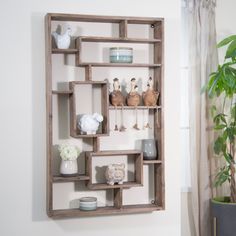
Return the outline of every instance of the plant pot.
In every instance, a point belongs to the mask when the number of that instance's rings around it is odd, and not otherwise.
[[[78,167],[77,160],[61,160],[60,171],[61,174],[67,176],[76,175],[78,172]]]
[[[236,203],[230,203],[230,198],[228,197],[218,197],[211,200],[211,204],[212,218],[213,218],[212,222],[212,235],[221,236],[232,236],[236,234]]]

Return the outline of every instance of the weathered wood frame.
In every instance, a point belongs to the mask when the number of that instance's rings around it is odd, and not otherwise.
[[[46,77],[46,123],[47,145],[47,212],[48,216],[56,218],[94,216],[120,214],[150,212],[165,209],[165,192],[164,169],[164,108],[163,104],[164,98],[164,86],[163,82],[164,62],[164,18],[134,17],[106,16],[79,15],[73,14],[48,13],[45,17],[45,23]],[[77,209],[73,209],[53,210],[53,182],[65,182],[86,181],[90,180],[89,176],[79,176],[71,178],[64,178],[60,176],[53,176],[52,166],[53,134],[52,136],[53,128],[52,96],[68,96],[69,100],[73,94],[73,90],[63,91],[52,91],[52,54],[76,54],[76,65],[85,67],[85,81],[92,81],[92,67],[138,67],[136,68],[144,67],[149,68],[154,70],[154,87],[160,92],[160,96],[157,108],[153,108],[155,117],[154,136],[157,142],[158,148],[158,159],[150,161],[144,160],[143,165],[154,165],[154,178],[155,198],[153,204],[146,204],[122,206],[122,188],[114,189],[114,207],[99,207],[96,211],[88,212],[84,212]],[[143,43],[154,44],[154,62],[151,64],[134,64],[90,63],[82,63],[79,56],[80,45],[82,41],[103,42],[138,43]],[[119,38],[93,37],[84,37],[78,38],[77,48],[71,49],[58,49],[52,48],[51,25],[51,21],[63,21],[92,22],[119,23]],[[128,24],[147,24],[154,28],[154,39],[134,39],[128,38]],[[100,152],[100,141],[99,137],[92,137],[94,152]],[[139,109],[145,109],[143,106]]]

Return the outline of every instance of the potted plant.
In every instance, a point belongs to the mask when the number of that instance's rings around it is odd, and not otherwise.
[[[79,156],[80,152],[79,148],[77,146],[66,144],[61,144],[63,145],[59,145],[58,149],[60,153],[61,161],[60,169],[60,173],[67,176],[76,175],[78,171],[77,158]]]
[[[217,227],[218,235],[223,236],[229,235],[232,236],[236,230],[236,197],[235,174],[235,162],[236,140],[236,70],[234,66],[236,63],[236,35],[231,36],[226,38],[218,44],[218,48],[226,46],[226,50],[224,63],[218,66],[217,70],[211,74],[209,80],[204,88],[210,98],[215,99],[216,102],[221,101],[221,108],[217,110],[216,105],[211,106],[211,112],[214,124],[214,128],[217,132],[217,136],[214,142],[214,153],[218,156],[224,158],[224,166],[220,167],[217,171],[214,184],[216,187],[220,186],[226,182],[229,184],[230,192],[230,196],[222,196],[212,199],[212,215],[217,218]]]

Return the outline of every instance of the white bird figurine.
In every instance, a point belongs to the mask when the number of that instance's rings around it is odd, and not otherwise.
[[[56,32],[57,31],[52,32],[52,36],[54,37],[56,45],[57,45],[57,48],[62,49],[68,49],[70,45],[71,39],[70,35],[71,33],[71,28],[68,27],[65,33],[61,35]]]

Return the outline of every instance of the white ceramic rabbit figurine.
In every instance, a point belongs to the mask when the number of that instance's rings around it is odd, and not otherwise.
[[[57,47],[57,48],[62,49],[68,49],[70,45],[71,39],[70,35],[71,33],[71,29],[69,26],[66,31],[63,35],[58,34],[55,30],[55,32],[52,32],[52,36],[54,37]]]

